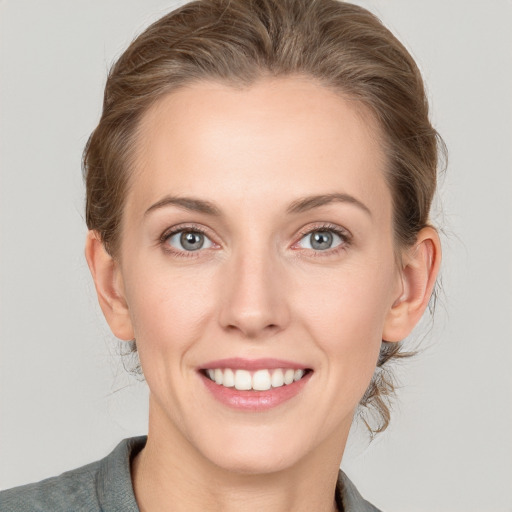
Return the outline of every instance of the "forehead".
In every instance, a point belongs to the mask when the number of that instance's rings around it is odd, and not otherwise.
[[[130,208],[140,209],[148,206],[166,194],[199,196],[228,205],[233,196],[243,199],[246,206],[258,201],[267,201],[275,206],[306,194],[351,193],[363,202],[379,203],[379,198],[390,199],[384,177],[385,159],[381,146],[379,128],[372,115],[360,104],[310,80],[295,78],[265,79],[244,89],[213,82],[196,83],[179,89],[161,98],[144,116],[138,130],[135,170],[127,199]],[[388,208],[386,204],[375,204],[374,208]]]

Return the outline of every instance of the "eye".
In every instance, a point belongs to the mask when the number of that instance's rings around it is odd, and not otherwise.
[[[344,243],[345,237],[334,230],[330,229],[318,229],[310,232],[303,236],[298,243],[299,246],[306,249],[312,249],[316,251],[323,251],[335,248]]]
[[[166,237],[166,243],[175,249],[182,251],[191,252],[212,247],[213,245],[212,241],[202,232],[191,230],[181,230]]]

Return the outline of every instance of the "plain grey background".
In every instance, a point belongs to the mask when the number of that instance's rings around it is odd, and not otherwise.
[[[124,372],[115,343],[102,319],[84,257],[83,189],[80,166],[81,151],[100,114],[102,92],[108,67],[137,33],[177,4],[161,0],[4,0],[0,2],[0,404],[0,489],[35,481],[105,456],[121,438],[146,432],[147,390]],[[360,4],[375,12],[411,50],[423,71],[431,100],[434,122],[451,151],[448,170],[440,191],[442,213],[438,208],[433,220],[444,228],[443,293],[432,330],[426,321],[416,335],[428,350],[400,368],[402,384],[391,427],[369,446],[363,433],[356,431],[343,465],[365,497],[383,509],[395,512],[512,512],[512,196],[512,2],[508,0],[360,0]]]

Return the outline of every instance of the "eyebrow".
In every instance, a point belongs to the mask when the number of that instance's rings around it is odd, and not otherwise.
[[[341,193],[334,193],[330,194],[326,194],[303,197],[291,203],[287,210],[288,213],[299,213],[335,202],[346,203],[354,205],[361,209],[371,217],[372,215],[370,209],[362,202],[349,194]]]
[[[188,197],[171,196],[167,196],[162,199],[148,208],[144,215],[146,215],[155,210],[168,206],[176,206],[188,210],[202,213],[214,216],[220,216],[221,214],[220,210],[212,203],[208,201],[200,199]]]
[[[362,202],[349,194],[341,193],[331,193],[304,197],[293,201],[287,209],[287,214],[293,214],[305,212],[334,202],[346,203],[355,205],[371,217],[372,215],[370,209]],[[191,197],[167,196],[148,208],[144,215],[148,215],[152,211],[168,206],[176,206],[180,208],[209,215],[220,217],[221,213],[220,209],[215,205],[208,201]]]

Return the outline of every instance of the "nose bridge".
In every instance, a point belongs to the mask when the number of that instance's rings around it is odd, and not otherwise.
[[[257,241],[252,236],[252,240],[241,242],[234,249],[226,265],[224,276],[224,298],[220,315],[220,320],[224,328],[241,331],[246,337],[256,337],[283,329],[288,320],[288,308],[285,300],[284,287],[285,275],[280,268],[279,259],[276,253],[266,244]]]

